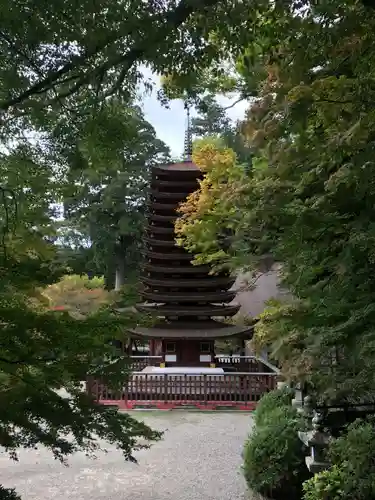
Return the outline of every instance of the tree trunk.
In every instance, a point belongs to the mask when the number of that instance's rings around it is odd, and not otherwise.
[[[105,274],[105,286],[106,290],[110,291],[114,289],[115,285],[115,267],[112,260],[112,262],[108,262]]]
[[[115,291],[117,291],[121,289],[121,288],[125,283],[125,271],[124,258],[122,255],[118,255],[116,259],[116,264],[115,285]]]

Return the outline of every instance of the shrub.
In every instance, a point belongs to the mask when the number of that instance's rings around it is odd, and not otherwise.
[[[347,478],[345,478],[345,474],[341,468],[335,465],[330,470],[324,471],[317,474],[308,480],[303,484],[304,500],[342,500],[347,497],[342,495],[344,494],[342,487]],[[353,497],[353,499],[357,497]]]
[[[329,470],[316,475],[313,479],[306,482],[304,486],[304,500],[374,500],[375,496],[375,420],[371,419],[367,421],[357,421],[348,427],[348,432],[334,441],[330,447],[329,454],[333,467]]]
[[[284,388],[274,390],[264,395],[260,400],[257,406],[254,417],[256,426],[262,425],[264,418],[275,409],[286,406],[290,406],[294,394],[293,390],[286,386],[282,387]]]
[[[250,436],[244,448],[244,475],[248,485],[252,489],[270,498],[286,500],[301,499],[302,483],[310,477],[305,461],[305,450],[298,436],[298,430],[303,430],[304,422],[295,409],[285,404],[263,415],[262,419],[262,425],[256,427]]]
[[[21,498],[12,487],[12,489],[5,488],[0,485],[0,500],[21,500]]]

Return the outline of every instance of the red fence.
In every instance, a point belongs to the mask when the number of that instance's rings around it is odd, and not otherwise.
[[[217,355],[215,358],[215,363],[217,367],[222,367],[224,370],[232,368],[232,371],[241,372],[273,372],[274,370],[272,366],[264,361],[259,359],[254,356],[243,356]],[[148,366],[159,366],[163,360],[163,356],[143,356],[131,356],[130,369],[134,372],[141,371]],[[173,366],[176,364],[168,362],[170,363],[166,363],[167,366]]]
[[[88,389],[99,403],[110,405],[115,405],[123,409],[130,409],[136,407],[172,408],[182,406],[192,406],[204,409],[213,409],[219,406],[234,406],[241,409],[254,409],[256,403],[263,394],[275,388],[277,383],[277,373],[255,372],[257,373],[229,373],[222,375],[211,375],[169,374],[159,375],[139,373],[132,374],[124,385],[122,391],[114,391],[97,382],[88,383]]]

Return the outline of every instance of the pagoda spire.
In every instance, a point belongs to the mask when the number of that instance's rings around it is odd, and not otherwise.
[[[186,111],[187,117],[187,124],[185,133],[184,148],[184,161],[189,162],[193,161],[192,160],[192,152],[193,148],[192,137],[191,127],[190,116],[190,104],[186,101],[184,106]]]

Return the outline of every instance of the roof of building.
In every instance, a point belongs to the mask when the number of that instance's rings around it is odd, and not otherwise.
[[[190,160],[186,160],[186,161],[162,165],[158,165],[154,167],[155,170],[168,171],[179,171],[183,172],[185,171],[200,172],[201,170],[194,162]]]
[[[178,325],[176,323],[158,327],[145,328],[139,327],[129,331],[129,333],[137,337],[167,339],[214,339],[238,336],[250,338],[253,332],[254,326],[242,326],[220,323],[213,320],[209,322],[200,322]]]

